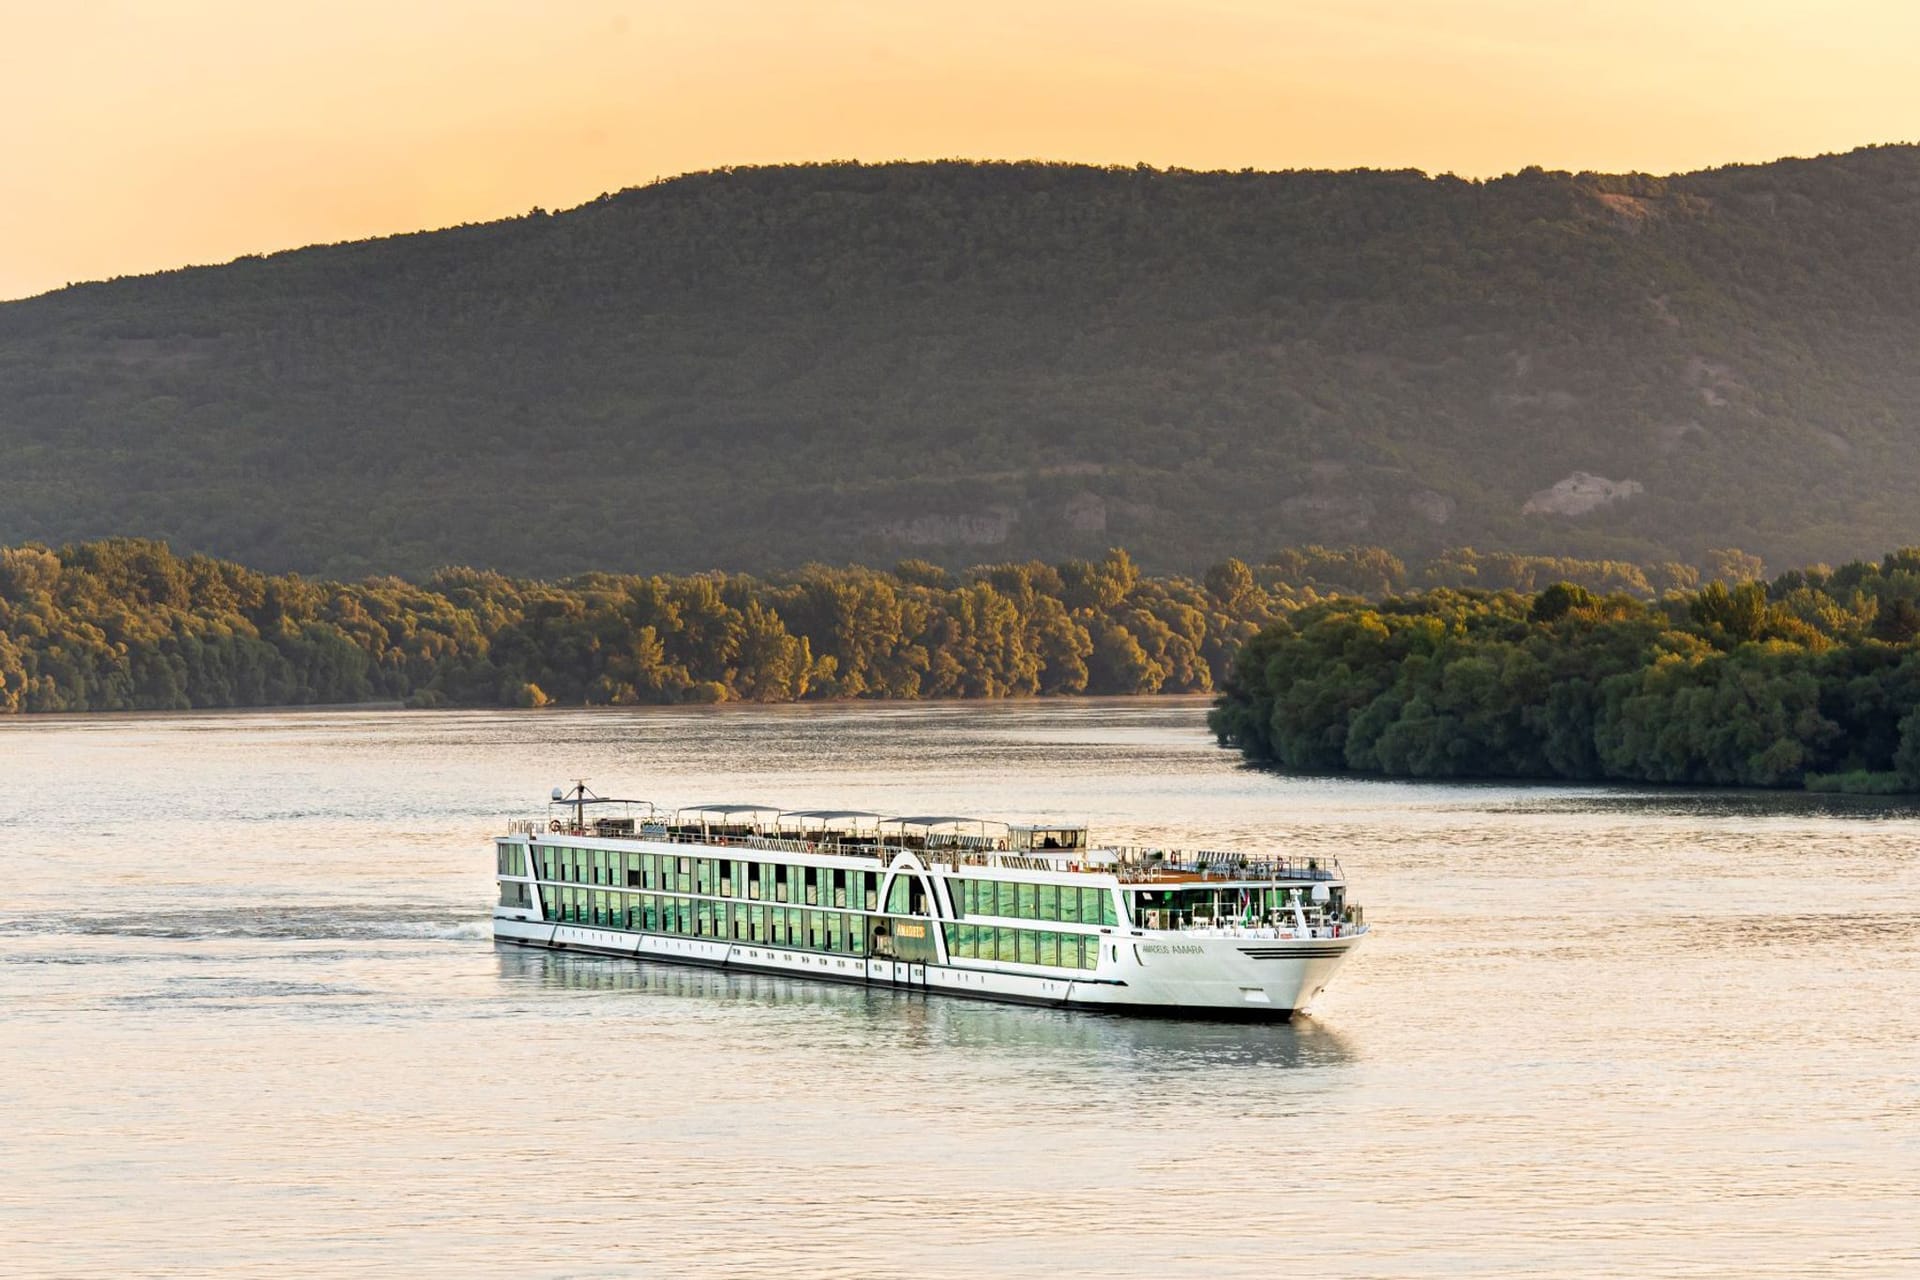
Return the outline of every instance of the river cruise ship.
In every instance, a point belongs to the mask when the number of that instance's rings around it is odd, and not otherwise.
[[[496,841],[499,899],[493,916],[496,940],[522,945],[782,974],[1011,1002],[1169,1015],[1285,1020],[1308,1003],[1367,934],[1362,909],[1349,900],[1337,861],[1256,854],[1094,845],[1082,824],[1015,824],[946,815],[894,816],[843,810],[792,810],[747,803],[702,804],[675,809],[593,795],[583,784],[554,790],[546,819],[516,821]]]

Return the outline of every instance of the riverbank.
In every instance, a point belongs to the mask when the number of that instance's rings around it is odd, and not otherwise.
[[[1307,607],[1265,628],[1239,652],[1210,723],[1219,740],[1254,760],[1305,771],[1401,778],[1596,781],[1828,790],[1866,795],[1920,792],[1920,554],[1909,550],[1869,564],[1788,573],[1770,583],[1719,584],[1649,602],[1559,584],[1539,593],[1435,591],[1371,604],[1343,600]]]

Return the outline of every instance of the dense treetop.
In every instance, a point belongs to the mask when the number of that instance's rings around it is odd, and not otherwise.
[[[1730,542],[1795,564],[1913,540],[1920,461],[1920,149],[1897,147],[1662,178],[1529,171],[1485,183],[1404,172],[1189,173],[1034,164],[823,165],[697,173],[567,211],[73,288],[0,307],[0,542],[144,534],[265,568],[351,577],[476,562],[518,574],[795,569],[807,562],[1095,558],[1120,541],[1150,570],[1194,573],[1225,556],[1307,542],[1366,541],[1422,558],[1463,543],[1645,563],[1694,560]]]
[[[1268,622],[1343,593],[1381,594],[1415,582],[1527,586],[1546,572],[1604,589],[1655,590],[1645,573],[1631,565],[1452,552],[1414,570],[1380,548],[1292,548],[1260,564],[1220,561],[1198,579],[1144,575],[1121,549],[1097,559],[981,565],[958,574],[918,559],[884,570],[814,566],[765,578],[712,573],[677,577],[595,573],[549,583],[466,569],[444,569],[419,584],[384,576],[347,584],[268,574],[143,540],[120,539],[53,549],[35,545],[0,550],[0,712],[167,709],[398,700],[420,705],[632,704],[737,699],[996,697],[1035,694],[1194,692],[1212,689],[1237,647]],[[1671,564],[1652,571],[1665,585],[1692,583],[1696,570]],[[1743,563],[1740,553],[1721,552],[1716,563]]]
[[[1920,792],[1920,548],[1868,563],[1790,572],[1767,583],[1711,581],[1695,592],[1669,592],[1657,601],[1557,582],[1537,592],[1439,589],[1369,602],[1318,601],[1277,620],[1240,650],[1211,720],[1218,736],[1254,759],[1296,769],[1428,778],[1543,778],[1794,787],[1871,792]]]

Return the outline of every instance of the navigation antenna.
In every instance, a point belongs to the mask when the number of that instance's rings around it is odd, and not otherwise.
[[[556,803],[572,803],[575,809],[573,827],[577,831],[584,827],[584,803],[590,799],[599,798],[587,790],[586,779],[576,779],[570,791],[556,786],[551,791],[551,800]]]

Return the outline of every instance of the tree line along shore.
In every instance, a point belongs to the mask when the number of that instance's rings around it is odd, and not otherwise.
[[[1558,582],[1538,591],[1427,590],[1366,602],[1350,599],[1315,602],[1274,621],[1239,650],[1210,721],[1217,736],[1252,760],[1290,769],[1430,779],[1510,778],[1748,786],[1878,794],[1920,793],[1920,549],[1906,548],[1881,560],[1792,571],[1764,581],[1721,582],[1651,598]]]
[[[1122,549],[1098,559],[987,565],[958,574],[912,560],[887,569],[811,567],[776,577],[588,574],[551,583],[449,568],[418,582],[383,576],[347,584],[265,573],[143,539],[114,539],[54,548],[32,545],[0,550],[0,712],[128,711],[398,701],[415,706],[522,706],[870,698],[892,699],[1209,692],[1219,684],[1239,647],[1276,621],[1337,597],[1380,597],[1424,586],[1526,588],[1566,578],[1600,591],[1647,596],[1698,585],[1699,568],[1451,551],[1413,569],[1382,548],[1289,548],[1255,564],[1224,560],[1198,577],[1144,575]],[[1709,556],[1708,572],[1739,574],[1758,569],[1752,557],[1726,550]]]
[[[0,712],[136,711],[400,701],[412,707],[598,705],[1217,692],[1212,729],[1253,761],[1291,769],[1419,778],[1523,778],[1798,787],[1877,793],[1920,791],[1920,549],[1764,578],[1764,565],[1736,549],[1709,553],[1702,567],[1452,551],[1412,567],[1382,548],[1289,548],[1251,564],[1227,559],[1197,577],[1144,574],[1120,548],[1099,559],[985,565],[957,574],[918,560],[883,569],[815,566],[780,576],[591,574],[550,582],[451,568],[418,582],[383,576],[349,584],[273,574],[133,538],[0,550]]]

